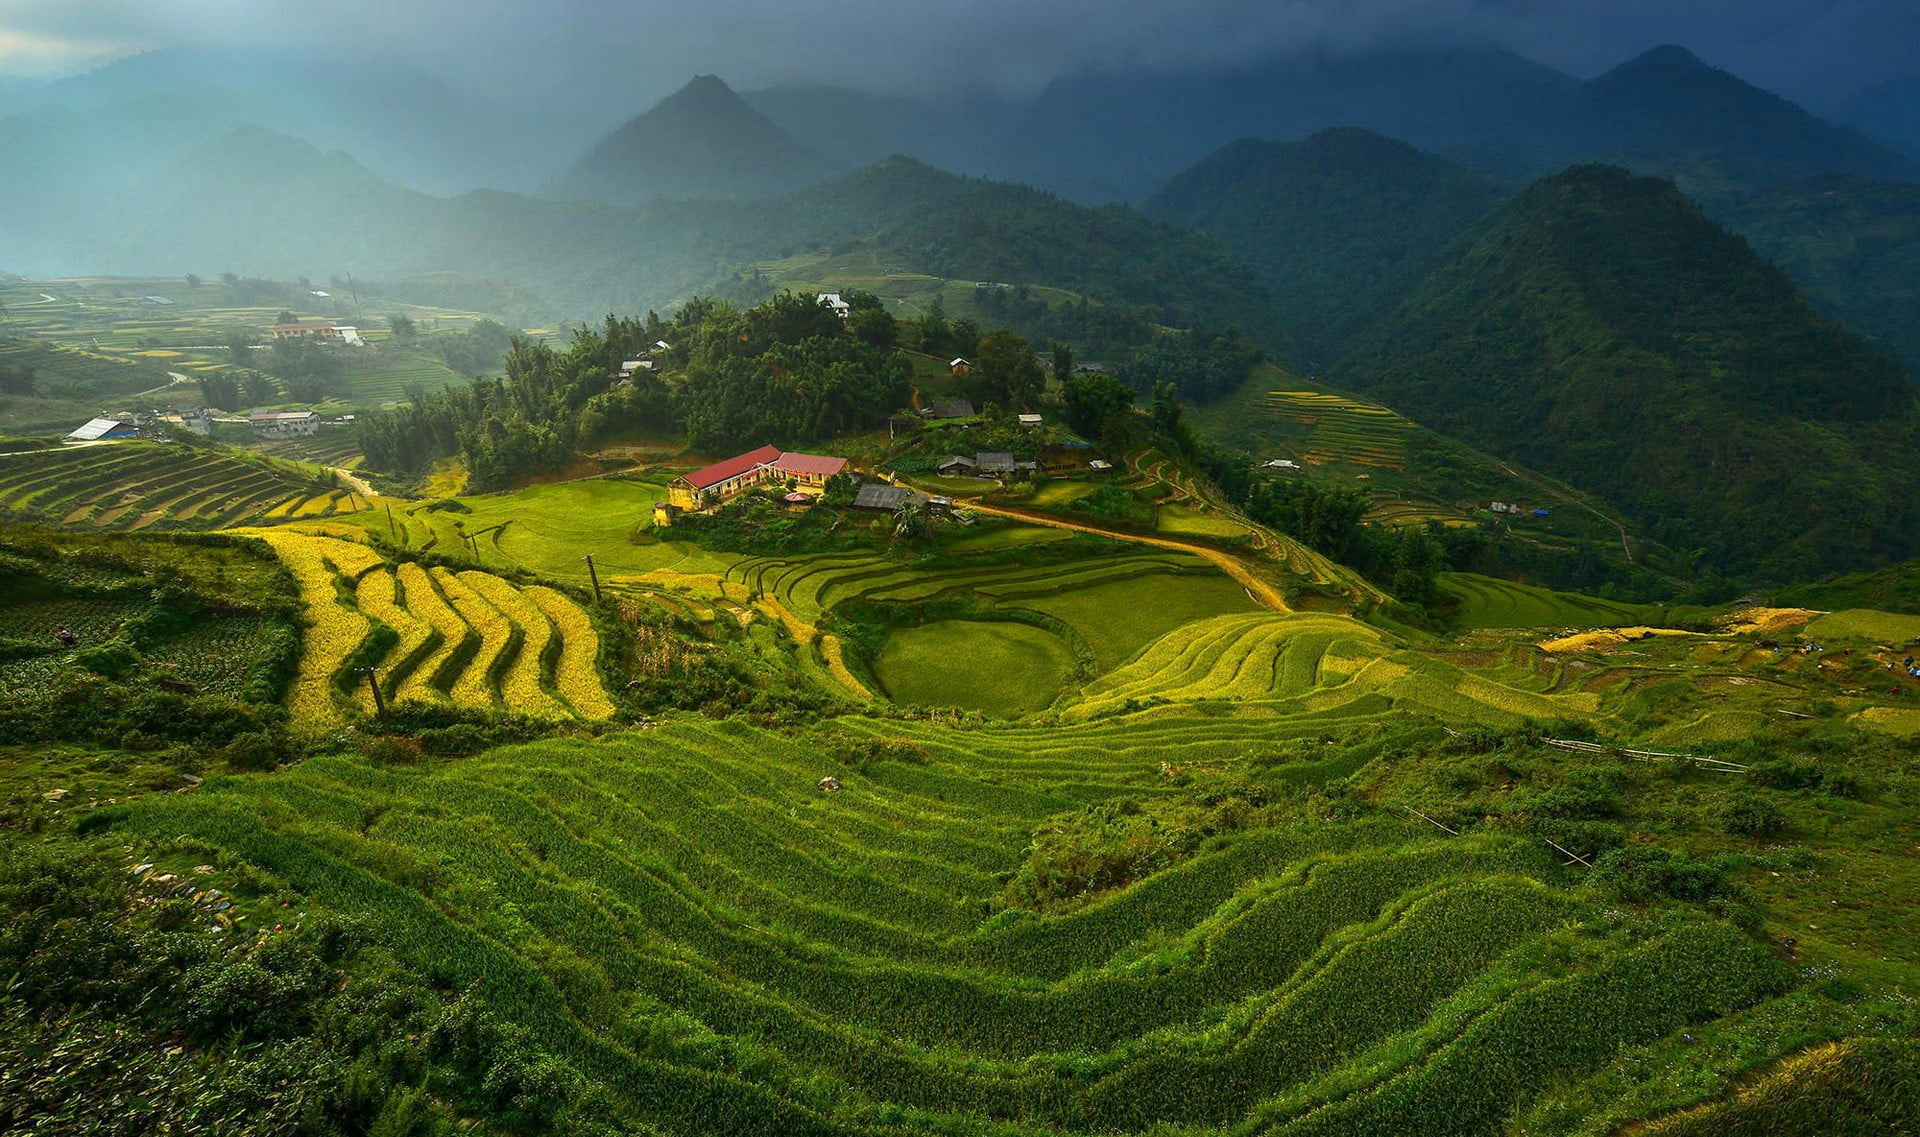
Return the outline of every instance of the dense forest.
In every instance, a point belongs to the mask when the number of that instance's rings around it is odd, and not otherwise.
[[[370,469],[416,474],[441,457],[461,456],[477,489],[493,489],[564,467],[580,447],[625,431],[683,431],[693,451],[718,454],[770,443],[786,447],[816,443],[878,425],[910,402],[912,369],[900,344],[950,350],[960,345],[977,357],[963,389],[981,402],[1023,406],[1039,393],[1045,374],[1030,343],[1009,331],[983,332],[969,321],[949,321],[937,310],[913,321],[897,321],[869,292],[845,291],[851,311],[844,319],[815,299],[787,292],[744,310],[709,298],[692,299],[667,320],[650,311],[644,319],[607,317],[599,329],[581,327],[564,351],[517,338],[506,353],[502,374],[440,392],[412,391],[409,405],[361,416],[358,427]],[[621,363],[641,359],[653,365],[622,376]]]

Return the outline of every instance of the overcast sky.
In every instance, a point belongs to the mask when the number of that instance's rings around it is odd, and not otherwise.
[[[1351,50],[1383,45],[1492,41],[1577,75],[1591,75],[1653,44],[1678,41],[1717,65],[1794,97],[1817,101],[1894,74],[1920,72],[1920,0],[1086,0],[678,0],[181,0],[0,0],[0,74],[59,74],[143,49],[173,46],[337,47],[407,59],[471,86],[519,87],[529,95],[663,95],[697,72],[717,73],[743,89],[791,81],[825,81],[866,88],[930,92],[962,87],[1028,92],[1056,75],[1089,67],[1231,65],[1309,47]]]

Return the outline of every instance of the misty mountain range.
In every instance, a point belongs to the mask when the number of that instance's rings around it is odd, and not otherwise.
[[[1323,339],[1371,297],[1355,278],[1403,271],[1456,236],[1478,208],[1574,161],[1605,161],[1670,179],[1786,269],[1822,308],[1911,360],[1920,359],[1920,326],[1909,298],[1920,274],[1920,170],[1901,147],[1834,124],[1672,47],[1655,49],[1584,83],[1499,49],[1295,58],[1236,72],[1086,74],[1059,79],[1031,100],[976,98],[937,102],[820,86],[738,94],[708,75],[622,125],[468,93],[398,65],[176,51],[141,55],[59,83],[0,91],[1,268],[36,274],[221,272],[398,278],[449,272],[513,283],[565,317],[668,304],[749,264],[818,245],[879,240],[916,271],[1056,285],[1112,302],[1151,303],[1083,265],[1048,261],[1037,250],[1066,232],[1107,223],[1146,233],[1152,222],[1126,210],[1126,221],[1068,204],[1139,200],[1155,220],[1213,233],[1179,237],[1195,265],[1237,258],[1279,299],[1273,344]],[[1345,177],[1315,192],[1246,163],[1267,147],[1331,127],[1361,127],[1401,143],[1372,149],[1353,132]],[[1355,208],[1351,185],[1372,179],[1386,190],[1376,207],[1418,201],[1432,209],[1380,248],[1327,214]],[[1883,101],[1856,100],[1852,112],[1893,138],[1911,118],[1911,94],[1891,84]],[[1003,227],[989,239],[944,239],[941,210],[958,201]],[[1301,257],[1325,263],[1334,236],[1347,244],[1338,284],[1299,275]],[[1207,290],[1173,267],[1163,300],[1174,309]],[[934,175],[940,170],[1038,186],[1065,202],[1002,185]],[[1213,306],[1214,321],[1248,318],[1246,303]],[[1419,178],[1465,193],[1463,201],[1417,189]],[[895,153],[923,164],[874,166]]]

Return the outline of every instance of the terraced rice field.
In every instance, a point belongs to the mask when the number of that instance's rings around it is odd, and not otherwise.
[[[234,450],[141,442],[118,443],[0,455],[0,507],[53,521],[134,530],[157,526],[217,530],[272,516],[310,516],[361,509],[366,502],[323,483],[323,473],[311,467],[246,457]]]
[[[545,587],[521,587],[486,572],[423,568],[411,562],[392,565],[367,544],[285,528],[250,531],[268,542],[294,573],[310,628],[289,704],[298,722],[319,727],[338,722],[349,708],[374,709],[364,678],[348,668],[378,625],[392,630],[393,640],[376,658],[360,661],[374,667],[385,698],[396,704],[412,701],[498,709],[541,718],[607,718],[615,709],[598,675],[599,637],[584,609],[564,594]]]
[[[272,456],[324,466],[352,469],[363,461],[356,432],[351,429],[334,427],[315,437],[253,443],[252,449]]]
[[[1090,684],[1071,714],[1079,718],[1131,711],[1151,703],[1231,700],[1269,713],[1334,717],[1369,716],[1392,710],[1414,710],[1445,721],[1511,724],[1527,719],[1575,717],[1597,710],[1598,700],[1590,695],[1546,696],[1455,667],[1406,649],[1379,629],[1340,615],[1258,613],[1215,617],[1189,623],[1164,636],[1131,661]]]
[[[1674,910],[1653,921],[1601,908],[1538,842],[1494,832],[1451,838],[1417,821],[1381,817],[1272,826],[1226,834],[1136,885],[1042,912],[1007,906],[1002,882],[1021,867],[1036,828],[1096,803],[1182,794],[1160,773],[1163,762],[1232,761],[1246,724],[1198,717],[1065,728],[956,731],[927,723],[849,719],[783,734],[731,722],[680,721],[641,733],[520,745],[453,763],[377,768],[356,757],[314,758],[277,775],[215,779],[193,794],[148,796],[117,812],[114,834],[139,856],[156,847],[214,848],[314,904],[377,924],[406,963],[472,995],[603,1087],[626,1127],[684,1134],[1165,1133],[1482,1134],[1551,1093],[1643,1063],[1724,1014],[1767,1004],[1788,985],[1788,969],[1731,924]],[[1338,759],[1277,770],[1306,783],[1340,775],[1372,751],[1331,747]],[[1273,736],[1324,738],[1325,723],[1276,722]],[[843,756],[874,745],[907,758],[856,763]],[[829,774],[844,788],[828,796],[815,787]]]
[[[1910,647],[1920,642],[1920,616],[1863,609],[1849,609],[1828,613],[1807,624],[1802,635],[1811,640],[1846,639],[1890,646],[1903,645]]]
[[[1445,573],[1438,578],[1441,592],[1458,600],[1455,624],[1465,628],[1594,627],[1663,624],[1667,611],[1657,606],[1631,604],[1543,588],[1468,573]]]
[[[1165,504],[1158,507],[1155,514],[1155,529],[1163,534],[1194,536],[1231,540],[1246,538],[1251,534],[1246,527],[1228,518],[1185,504]]]
[[[1307,390],[1270,390],[1260,401],[1260,411],[1271,418],[1290,420],[1308,429],[1302,459],[1311,464],[1337,463],[1397,470],[1404,466],[1407,423],[1387,408],[1326,392]]]

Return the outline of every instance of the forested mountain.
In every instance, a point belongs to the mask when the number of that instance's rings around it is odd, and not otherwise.
[[[1909,183],[1873,183],[1842,179],[1820,179],[1713,204],[1708,208],[1715,217],[1746,237],[1762,255],[1786,271],[1823,312],[1903,358],[1910,374],[1920,376],[1920,185]]]
[[[1503,193],[1484,177],[1407,145],[1356,127],[1325,131],[1295,144],[1246,139],[1236,142],[1174,179],[1143,206],[1149,217],[1204,230],[1225,242],[1254,265],[1269,289],[1284,327],[1301,349],[1317,357],[1329,350],[1343,330],[1366,315],[1395,287],[1409,287],[1418,280],[1412,274],[1500,200]]]
[[[557,182],[552,191],[558,197],[632,204],[660,198],[759,198],[818,182],[841,170],[841,165],[808,148],[746,103],[717,76],[702,75],[601,141]]]
[[[1920,467],[1920,414],[1914,389],[1897,365],[1827,321],[1796,293],[1790,281],[1665,182],[1606,167],[1584,165],[1543,180],[1494,212],[1471,240],[1361,339],[1336,371],[1339,381],[1377,396],[1423,423],[1607,496],[1671,548],[1698,551],[1702,569],[1782,580],[1912,556],[1920,544],[1920,507],[1912,493]]]

